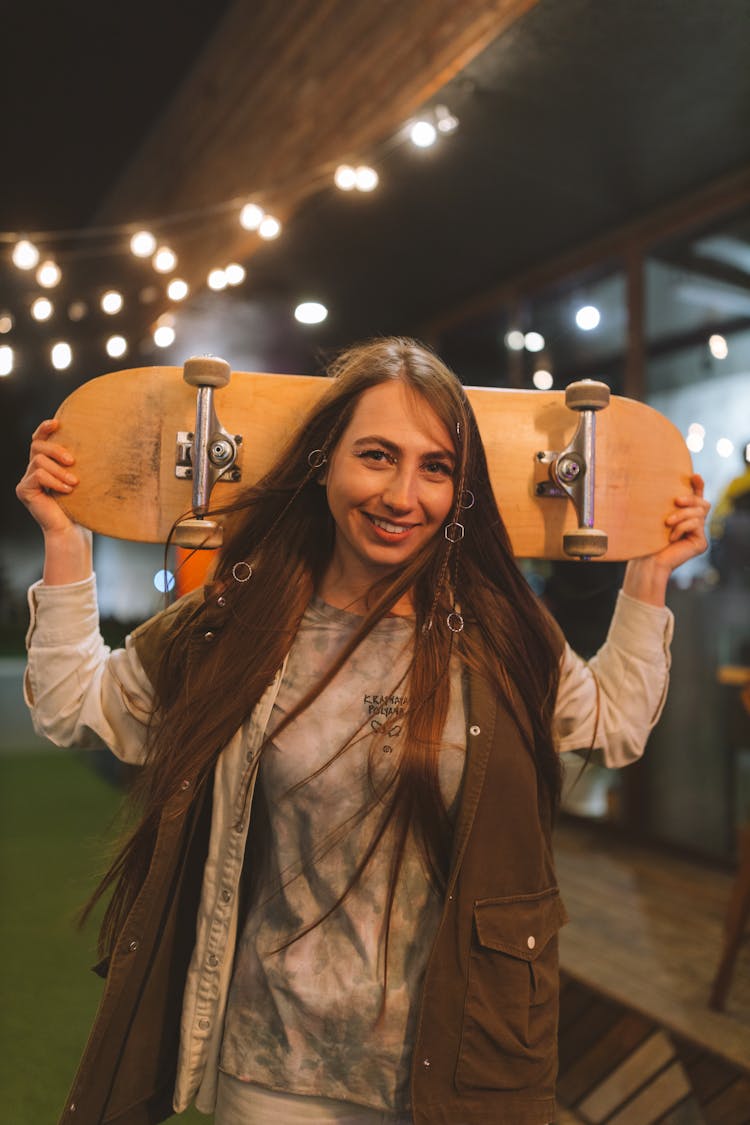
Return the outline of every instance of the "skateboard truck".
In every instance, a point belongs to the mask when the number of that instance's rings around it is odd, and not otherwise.
[[[180,521],[173,534],[173,541],[176,545],[193,549],[219,547],[222,541],[222,527],[214,520],[206,519],[211,491],[215,483],[222,477],[236,482],[241,479],[241,471],[236,465],[242,435],[232,435],[220,424],[214,408],[213,395],[214,389],[228,385],[231,374],[230,365],[223,360],[209,355],[189,358],[184,364],[183,377],[186,383],[197,388],[195,425],[194,431],[179,431],[177,435],[177,448],[175,474],[178,478],[193,480],[192,509],[195,517]]]
[[[568,498],[574,502],[580,525],[577,530],[563,534],[563,548],[566,554],[574,558],[587,559],[604,555],[608,546],[608,534],[594,527],[596,420],[596,412],[607,407],[611,392],[606,384],[592,380],[581,380],[569,385],[565,392],[566,406],[580,413],[580,419],[574,435],[568,446],[560,452],[542,450],[536,454],[537,461],[548,466],[549,479],[536,483],[536,494],[541,497]]]

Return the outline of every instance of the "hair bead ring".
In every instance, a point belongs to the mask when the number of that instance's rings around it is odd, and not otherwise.
[[[327,458],[325,452],[321,449],[314,449],[308,454],[307,461],[311,469],[320,469],[326,464]]]
[[[232,570],[232,574],[235,580],[239,583],[244,583],[250,580],[253,574],[253,569],[251,565],[243,559],[233,565]]]
[[[449,542],[454,543],[458,542],[463,539],[465,532],[464,526],[460,523],[455,521],[447,524],[444,530],[445,537]]]
[[[459,497],[458,506],[460,510],[467,510],[472,508],[475,503],[475,497],[473,493],[470,489],[465,488],[460,490]]]
[[[447,616],[446,620],[448,627],[453,633],[460,633],[464,628],[464,620],[461,614],[458,611],[454,610]]]

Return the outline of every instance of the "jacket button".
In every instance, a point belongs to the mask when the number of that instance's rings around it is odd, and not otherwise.
[[[138,950],[139,944],[137,940],[134,940],[129,943],[128,948],[129,952],[134,952]]]
[[[423,1061],[423,1067],[426,1069],[430,1069],[431,1065],[431,1062],[429,1058],[425,1058]]]
[[[217,605],[221,608],[226,607],[227,603],[226,597],[222,596],[217,597]]]
[[[469,733],[474,736],[481,734],[481,728],[475,724],[469,727]]]
[[[69,1106],[69,1111],[71,1114],[76,1112],[77,1110],[77,1106],[75,1102],[71,1102]]]
[[[533,950],[536,944],[535,937],[531,934],[527,939],[527,944],[528,948]]]
[[[187,779],[184,779],[180,785],[180,789],[183,791],[187,790],[190,786],[191,782]]]
[[[204,641],[208,642],[212,642],[215,638],[215,633],[210,630],[205,632],[203,637]]]

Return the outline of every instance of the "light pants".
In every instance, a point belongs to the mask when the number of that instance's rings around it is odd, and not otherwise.
[[[279,1093],[251,1083],[242,1082],[220,1071],[219,1076],[217,1103],[214,1115],[214,1125],[412,1125],[412,1116],[396,1115],[384,1111],[320,1097]]]

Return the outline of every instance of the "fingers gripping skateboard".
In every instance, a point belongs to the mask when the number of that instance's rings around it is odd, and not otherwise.
[[[580,413],[578,427],[569,445],[560,452],[544,451],[537,454],[537,459],[549,466],[549,480],[537,485],[537,495],[545,497],[568,497],[574,502],[580,526],[575,531],[563,534],[563,548],[570,557],[582,559],[600,557],[608,551],[608,535],[594,526],[595,504],[596,422],[596,413],[609,405],[610,391],[606,384],[592,380],[582,380],[569,385],[565,392],[566,407]]]
[[[212,487],[221,476],[239,481],[240,472],[236,465],[242,437],[227,432],[217,418],[213,398],[214,390],[228,385],[232,370],[226,361],[214,356],[197,356],[186,360],[183,369],[183,381],[197,389],[195,425],[194,432],[178,432],[176,474],[193,481],[192,507],[194,518],[183,520],[174,528],[173,541],[176,545],[194,549],[219,547],[222,541],[222,528],[217,522],[206,518]]]

